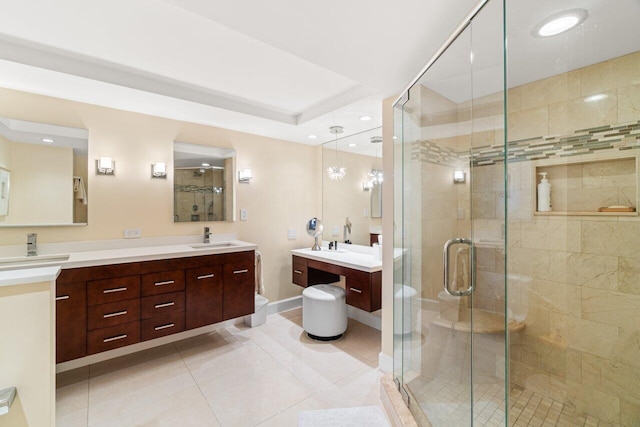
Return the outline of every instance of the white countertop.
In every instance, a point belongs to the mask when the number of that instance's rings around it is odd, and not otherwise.
[[[323,241],[322,250],[318,251],[314,251],[309,248],[290,250],[293,255],[341,266],[371,273],[382,270],[382,261],[378,259],[376,255],[377,247],[372,247],[356,245],[340,244],[338,251],[328,249],[325,242]],[[398,249],[394,249],[394,258],[401,255],[402,250]]]
[[[217,239],[212,239],[211,246],[205,246],[197,241],[171,244],[171,240],[149,240],[150,246],[141,246],[132,241],[132,247],[122,247],[124,242],[114,241],[92,242],[90,247],[80,242],[75,246],[70,243],[59,249],[68,249],[64,252],[48,251],[40,256],[31,257],[17,256],[0,257],[0,272],[5,273],[38,269],[42,267],[58,267],[64,269],[154,260],[239,252],[257,249],[257,245],[238,240],[220,240],[229,237],[235,238],[235,235],[224,235]],[[25,273],[14,273],[16,278]],[[72,250],[75,248],[82,249],[77,251]]]
[[[0,271],[0,286],[12,286],[35,283],[55,281],[60,273],[60,267],[56,266],[50,266],[52,267],[33,268],[14,270]]]

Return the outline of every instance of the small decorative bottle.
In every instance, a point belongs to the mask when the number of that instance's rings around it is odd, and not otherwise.
[[[537,186],[538,191],[537,198],[537,212],[547,212],[552,210],[551,205],[551,185],[546,177],[547,173],[543,172],[538,174],[542,176],[541,182]]]

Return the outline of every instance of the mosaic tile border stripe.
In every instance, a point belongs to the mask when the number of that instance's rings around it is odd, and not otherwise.
[[[508,142],[508,160],[514,162],[547,159],[554,157],[568,157],[578,155],[592,154],[604,150],[616,150],[620,151],[640,148],[640,120],[633,122],[578,130],[569,135],[537,137]],[[411,159],[423,162],[453,166],[469,163],[470,152],[457,152],[450,148],[441,146],[431,141],[422,141],[411,144]],[[479,166],[496,164],[504,161],[504,150],[502,144],[495,144],[474,148],[471,157],[472,166]]]

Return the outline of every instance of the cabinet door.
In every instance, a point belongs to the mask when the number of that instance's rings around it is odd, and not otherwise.
[[[239,262],[224,265],[224,291],[223,320],[226,320],[250,314],[254,312],[254,304],[255,300],[254,296],[255,286],[255,268],[253,262]]]
[[[222,270],[221,266],[212,266],[210,267],[199,267],[186,270],[186,293],[185,297],[186,313],[186,329],[192,329],[222,321],[222,307],[223,291]]]
[[[87,336],[86,282],[58,284],[56,286],[56,364],[86,356],[87,352],[86,344]]]

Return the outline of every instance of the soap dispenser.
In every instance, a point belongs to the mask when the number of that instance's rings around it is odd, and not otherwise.
[[[546,212],[551,211],[551,185],[547,179],[547,172],[542,172],[538,174],[542,176],[541,182],[537,186],[538,191],[537,192],[538,197],[537,200],[537,212]]]

